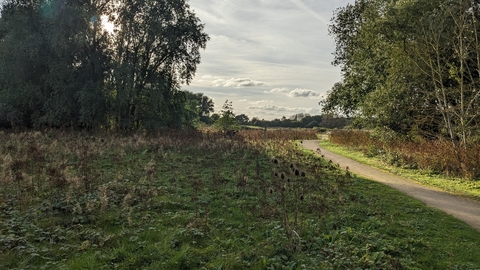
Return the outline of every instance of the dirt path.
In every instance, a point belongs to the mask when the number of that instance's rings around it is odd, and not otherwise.
[[[330,160],[344,168],[349,167],[350,171],[360,176],[385,184],[422,201],[427,205],[441,210],[465,222],[475,229],[480,231],[480,203],[472,200],[424,186],[401,177],[386,173],[379,170],[334,153],[320,147],[318,140],[303,141],[302,146],[307,149],[315,151],[320,149],[325,158]]]

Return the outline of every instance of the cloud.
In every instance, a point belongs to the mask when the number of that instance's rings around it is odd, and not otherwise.
[[[259,100],[257,101],[253,101],[249,103],[252,105],[256,105],[268,103],[272,103],[274,101],[268,100]]]
[[[265,91],[264,93],[277,93],[284,94],[289,97],[292,98],[302,97],[319,98],[320,94],[312,90],[306,89],[297,88],[291,91],[285,88],[275,88],[269,91]]]
[[[248,100],[246,99],[243,99],[239,100],[239,102],[246,102]]]
[[[253,80],[249,78],[232,78],[227,80],[220,78],[213,81],[213,86],[216,87],[236,88],[251,87],[265,86],[266,85],[264,82],[258,81]]]
[[[322,111],[316,108],[295,107],[278,106],[276,105],[266,104],[264,105],[259,105],[247,107],[247,109],[252,110],[269,111],[280,112],[284,112],[293,114],[298,113],[308,113],[312,115],[318,114]]]
[[[302,89],[298,88],[288,93],[288,96],[293,98],[300,97],[305,97],[316,98],[320,96],[321,95],[317,93],[312,90],[306,89]]]
[[[260,105],[247,107],[247,109],[256,110],[273,111],[288,111],[289,108],[280,106],[272,105],[266,104],[268,105]]]
[[[288,93],[288,89],[284,88],[275,88],[269,91],[265,91],[264,93]]]
[[[313,9],[309,7],[301,0],[289,0],[299,8],[310,14],[317,19],[326,25],[330,24],[329,23],[329,20],[323,17],[316,13]]]

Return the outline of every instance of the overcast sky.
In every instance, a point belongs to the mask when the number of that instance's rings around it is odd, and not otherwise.
[[[335,9],[354,2],[353,0],[190,0],[189,4],[205,26],[205,32],[212,38],[207,44],[207,49],[201,53],[203,61],[198,67],[195,79],[188,85],[183,88],[193,92],[201,92],[213,99],[215,103],[215,111],[219,112],[225,100],[233,101],[234,114],[246,113],[250,118],[257,117],[270,120],[299,113],[321,114],[321,107],[317,104],[331,87],[340,80],[340,69],[331,65],[333,59],[334,41],[328,34],[328,25]]]

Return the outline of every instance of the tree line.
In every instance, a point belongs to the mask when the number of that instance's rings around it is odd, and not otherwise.
[[[124,130],[153,129],[161,127],[181,128],[190,126],[213,110],[213,102],[208,97],[183,91],[181,85],[190,83],[200,62],[200,50],[205,48],[209,37],[204,31],[204,26],[192,11],[185,0],[103,0],[95,1],[73,0],[5,0],[1,6],[0,29],[0,123],[5,124],[32,127],[46,126],[57,127],[103,128]],[[113,25],[113,29],[106,29],[107,22]]]
[[[211,114],[204,114],[201,118],[201,122],[208,125],[211,125],[223,131],[236,130],[250,126],[263,127],[297,128],[342,128],[350,124],[350,119],[336,115],[327,114],[319,115],[311,115],[307,113],[301,113],[295,114],[287,118],[284,116],[280,119],[278,118],[271,120],[260,119],[259,117],[250,117],[243,113],[239,114],[234,114],[233,102],[226,100],[222,107],[221,111],[217,113],[214,113],[212,104]]]
[[[350,119],[334,115],[325,114],[321,115],[311,115],[307,113],[300,113],[292,115],[289,117],[276,118],[272,120],[267,120],[256,117],[251,118],[245,114],[234,114],[232,103],[227,100],[219,113],[214,113],[207,117],[202,118],[202,121],[208,124],[212,124],[224,130],[239,129],[243,126],[270,127],[291,128],[342,128],[346,126],[350,123]]]
[[[355,117],[357,122],[363,126],[385,127],[401,134],[415,134],[430,138],[447,138],[457,147],[465,147],[478,139],[479,133],[480,99],[480,0],[419,0],[407,1],[385,0],[358,0],[353,3],[336,10],[329,29],[336,42],[335,58],[333,64],[341,67],[342,80],[334,85],[325,101],[321,102],[324,112],[337,113]]]

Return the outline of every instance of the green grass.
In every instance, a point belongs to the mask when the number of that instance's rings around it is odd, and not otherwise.
[[[476,200],[480,200],[480,181],[476,181],[459,178],[450,177],[429,171],[399,167],[390,165],[388,163],[384,162],[381,156],[376,156],[370,157],[366,155],[360,150],[350,147],[338,145],[322,139],[320,145],[326,149],[365,164],[379,169],[388,172],[401,176],[419,183],[433,187],[452,193],[468,197]]]
[[[82,136],[75,134],[0,134],[1,140],[7,143],[0,147],[0,159],[9,161],[1,166],[0,213],[0,269],[480,269],[480,233],[461,222],[383,185],[362,178],[350,177],[333,165],[285,140],[244,142],[224,139],[208,139],[198,134],[159,134],[155,136]],[[300,172],[298,177],[290,168],[290,163]]]

